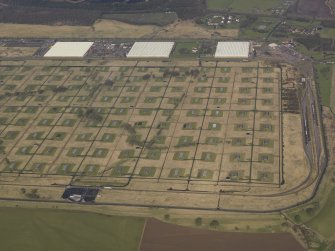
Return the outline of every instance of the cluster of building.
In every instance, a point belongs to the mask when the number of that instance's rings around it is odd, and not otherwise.
[[[280,6],[271,9],[272,14],[280,16],[284,15],[289,7],[295,3],[295,0],[287,0],[283,2],[279,5]]]
[[[129,51],[126,55],[127,58],[169,58],[175,44],[174,42],[135,42],[131,47]],[[88,53],[90,49],[93,45],[93,42],[56,42],[47,52],[43,57],[84,57]],[[248,58],[250,54],[251,50],[250,42],[242,41],[226,41],[224,42],[218,42],[214,56],[216,58]]]
[[[306,28],[295,28],[293,27],[289,28],[289,32],[293,34],[307,35],[308,36],[314,35],[319,32],[322,28],[321,26],[314,26],[316,27]]]
[[[230,15],[226,14],[228,15],[216,15],[209,17],[208,17],[206,21],[208,26],[221,26],[234,23],[234,22],[238,23],[240,22],[240,18],[236,16]]]

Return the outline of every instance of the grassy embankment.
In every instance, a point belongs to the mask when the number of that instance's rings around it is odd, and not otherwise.
[[[106,250],[133,251],[137,250],[141,237],[145,220],[144,218],[109,216],[82,212],[80,213],[76,212],[36,209],[0,208],[0,214],[1,250],[50,251],[68,250],[75,251],[88,251],[97,250],[102,251]]]

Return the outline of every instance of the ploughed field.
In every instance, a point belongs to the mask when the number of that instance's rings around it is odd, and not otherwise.
[[[255,251],[266,251],[270,250],[277,251],[285,250],[290,251],[303,251],[304,249],[294,238],[293,236],[287,233],[278,233],[274,234],[258,233],[254,234],[242,233],[225,233],[184,227],[166,223],[164,223],[154,219],[148,219],[145,228],[143,238],[142,238],[140,251],[156,251],[154,250],[168,251],[172,250],[177,251],[190,250],[199,251],[203,250],[218,251],[222,250],[233,251],[242,251],[246,250]]]

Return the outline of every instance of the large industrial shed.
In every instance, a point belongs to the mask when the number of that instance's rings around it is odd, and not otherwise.
[[[83,57],[93,44],[93,42],[56,42],[49,50],[44,56],[45,57]]]
[[[218,42],[215,54],[215,58],[248,58],[249,56],[250,46],[250,42],[246,42],[236,41],[234,42]]]
[[[169,57],[174,45],[174,42],[135,42],[131,49],[127,55],[128,58],[167,58]]]

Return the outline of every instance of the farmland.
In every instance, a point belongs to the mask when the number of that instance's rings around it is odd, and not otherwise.
[[[320,91],[322,98],[323,105],[327,106],[329,107],[331,103],[332,80],[332,67],[328,65],[325,65],[319,64],[317,65],[316,66],[316,75],[317,81],[319,85]]]
[[[238,29],[223,29],[216,31],[207,29],[190,21],[179,21],[169,25],[161,27],[154,25],[135,25],[113,20],[98,19],[92,26],[79,26],[62,25],[58,26],[44,25],[18,24],[0,23],[0,37],[7,37],[44,38],[46,37],[51,38],[79,38],[107,38],[111,37],[116,38],[131,38],[154,39],[173,39],[177,38],[184,39],[192,39],[229,38],[236,38],[238,35]]]
[[[333,213],[334,215],[334,202],[335,192],[334,188],[333,188],[329,195],[328,199],[326,202],[324,206],[312,220],[308,221],[307,224],[315,230],[320,233],[327,238],[329,238],[333,239],[334,237],[334,224],[332,221],[334,218]]]
[[[221,1],[219,0],[208,0],[207,3],[207,7],[210,9],[216,9],[214,10],[222,9],[220,10],[226,9],[230,9],[235,12],[252,13],[269,13],[271,12],[271,8],[274,8],[280,6],[282,2],[279,0],[272,0],[268,1],[256,0],[246,1],[240,0],[236,1],[228,0]]]
[[[229,250],[239,251],[246,250],[256,250],[261,251],[274,250],[300,251],[304,250],[288,233],[268,234],[223,233],[196,229],[192,229],[160,222],[156,220],[148,219],[141,246],[141,251],[169,250],[182,251],[186,250],[192,244],[192,250],[198,251],[207,249],[208,250],[217,251],[222,250],[222,247],[229,247]],[[198,238],[194,238],[195,234]],[[167,247],[172,249],[165,248]]]
[[[296,251],[302,248],[296,240],[289,233],[249,233],[228,233],[213,231],[221,228],[222,226],[210,227],[212,231],[205,229],[207,224],[211,223],[210,219],[202,218],[201,229],[193,227],[184,227],[159,221],[151,218],[139,217],[111,216],[92,213],[57,209],[25,208],[17,208],[1,207],[0,212],[0,219],[3,224],[0,227],[3,233],[2,244],[3,249],[17,250],[38,251],[76,250],[86,251],[96,249],[104,251],[115,249],[119,251],[152,250],[163,249],[168,246],[173,246],[175,250],[185,250],[185,246],[196,245],[201,251],[202,245],[208,244],[216,250],[222,246],[229,246],[236,250],[243,250],[244,246],[240,240],[248,239],[248,247],[262,251],[267,251],[275,240],[276,244],[274,250],[292,250]],[[262,223],[269,224],[269,216],[264,216]],[[190,233],[199,237],[196,241],[191,238]],[[185,217],[193,217],[188,213]],[[109,213],[109,215],[112,210],[108,209]],[[248,223],[248,218],[244,217]]]
[[[145,219],[132,217],[117,217],[94,214],[52,210],[34,209],[0,208],[0,218],[2,223],[0,227],[3,234],[1,240],[2,250],[24,250],[28,251],[47,250],[53,251],[60,250],[92,250],[96,249],[103,250],[111,250],[111,247],[124,251],[131,251],[136,250],[139,244]]]

